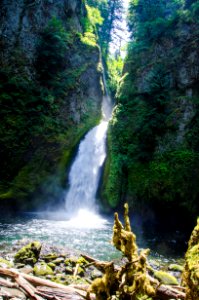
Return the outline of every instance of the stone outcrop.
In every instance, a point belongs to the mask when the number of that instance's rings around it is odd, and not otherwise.
[[[66,168],[69,164],[73,151],[82,136],[99,121],[101,114],[101,103],[103,94],[102,73],[100,51],[97,44],[90,46],[84,39],[84,24],[88,18],[84,0],[29,0],[7,1],[2,0],[0,4],[0,45],[1,49],[0,64],[2,81],[0,94],[2,94],[1,106],[5,108],[5,112],[2,112],[2,129],[0,133],[0,141],[3,146],[0,152],[0,158],[2,162],[0,177],[4,180],[0,184],[0,197],[3,207],[7,203],[12,207],[24,209],[28,207],[37,207],[40,203],[49,202],[56,198],[60,198],[63,191],[63,186],[66,182]],[[51,47],[51,43],[48,39],[48,34],[53,34],[53,29],[58,30],[59,35],[54,34],[52,44],[53,50],[50,58],[44,44],[48,41],[48,47]],[[49,77],[49,81],[45,80],[44,71],[48,76],[48,68],[52,73]],[[52,61],[56,55],[58,55],[58,61]],[[33,200],[28,204],[27,198]],[[8,123],[11,130],[7,131]],[[50,68],[48,65],[52,58]],[[11,100],[8,104],[7,97]],[[41,42],[43,48],[41,53]]]

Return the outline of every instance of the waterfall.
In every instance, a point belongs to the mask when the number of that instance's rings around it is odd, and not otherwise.
[[[96,194],[98,187],[102,165],[103,165],[106,155],[106,140],[108,124],[108,120],[110,119],[112,110],[112,103],[107,91],[103,98],[102,105],[102,114],[103,118],[99,125],[95,127],[88,132],[84,138],[80,143],[77,155],[69,173],[69,189],[66,195],[65,202],[67,214],[69,218],[73,217],[79,213],[80,215],[82,211],[95,212],[96,208]],[[87,217],[89,217],[87,212]]]

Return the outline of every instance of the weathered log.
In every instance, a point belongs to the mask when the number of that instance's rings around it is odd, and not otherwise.
[[[56,299],[54,298],[65,300],[71,299],[72,300],[80,300],[85,299],[86,295],[86,292],[84,296],[78,292],[78,291],[74,289],[74,293],[72,294],[69,292],[55,288],[52,288],[40,286],[38,287],[37,288],[37,294],[42,295],[48,299]],[[95,296],[93,295],[91,295],[91,299],[94,300],[95,300]]]
[[[9,281],[2,278],[0,278],[0,286],[2,286],[10,288],[16,288],[19,286],[17,284]]]
[[[78,290],[82,290],[86,292],[88,291],[89,287],[89,285],[83,284],[70,284],[70,288],[71,287]]]
[[[13,269],[0,268],[0,273],[4,275],[12,277],[21,288],[28,294],[31,299],[37,300],[41,300],[41,298],[35,294],[35,292],[34,287],[29,284],[23,277],[23,274]]]
[[[81,254],[81,255],[84,259],[90,263],[93,263],[100,262],[100,260],[98,260],[90,256],[85,254]]]
[[[93,265],[102,272],[105,272],[106,266],[110,264],[110,262],[105,261],[101,261],[94,258],[90,256],[83,254],[81,254],[82,257],[86,259],[89,263],[90,264],[88,264],[84,267],[88,267],[92,265]],[[119,266],[114,264],[114,266],[115,270],[119,271],[120,269],[120,267]]]
[[[15,279],[18,275],[19,277],[19,272],[13,269],[9,269],[0,267],[0,274],[14,278]]]
[[[44,287],[42,287],[41,286],[37,288],[37,293],[38,295],[42,295],[44,298],[53,299],[57,298],[55,299],[70,300],[68,299],[75,300],[81,300],[83,299],[81,295],[77,295],[79,294],[74,290],[74,291],[72,294],[71,292],[58,289],[54,288]]]
[[[2,290],[0,290],[0,297],[1,297],[5,298],[3,297],[7,298],[11,298],[13,296],[11,294]]]
[[[169,286],[161,285],[157,288],[156,293],[156,295],[158,299],[164,299],[162,300],[173,299],[180,299],[184,300],[185,298],[185,293],[178,290]]]
[[[37,291],[37,294],[43,298],[50,300],[60,300],[60,299],[54,296],[47,295],[46,293],[41,292]]]
[[[24,274],[23,273],[23,277],[30,282],[36,286],[43,286],[47,287],[61,289],[59,290],[65,291],[72,294],[73,293],[77,291],[73,288],[69,286],[67,286],[44,279],[35,276]]]
[[[15,279],[19,286],[25,291],[26,291],[30,298],[34,300],[41,300],[41,298],[35,293],[36,291],[34,287],[30,285],[31,284],[20,275],[16,277],[15,278]]]
[[[42,286],[51,288],[59,290],[60,292],[64,292],[70,296],[71,297],[67,299],[72,299],[76,300],[77,296],[82,300],[86,297],[87,291],[82,290],[73,288],[74,287],[67,286],[60,284],[44,279],[34,276],[22,273],[19,273],[17,270],[13,269],[8,269],[0,268],[0,274],[2,274],[14,278],[17,283],[23,288],[29,288],[30,286],[25,285],[25,282],[27,283],[27,281],[32,283],[35,286]],[[31,290],[26,290],[29,295],[33,298],[34,298],[34,294],[31,293]],[[41,300],[36,294],[36,299],[34,300]],[[33,293],[38,294],[36,290],[35,289]],[[92,296],[92,299],[94,299],[94,296]],[[35,288],[32,288],[32,292],[33,290]],[[23,278],[25,281],[24,283]]]

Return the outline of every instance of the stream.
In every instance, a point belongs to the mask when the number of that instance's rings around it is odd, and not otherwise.
[[[63,213],[59,212],[60,213],[29,213],[19,217],[1,218],[0,221],[0,254],[11,253],[15,247],[30,241],[36,240],[58,247],[63,247],[69,250],[78,250],[83,253],[87,253],[96,258],[102,260],[111,260],[120,258],[121,254],[111,244],[113,220],[112,218],[98,216],[88,211],[80,210],[77,216],[67,221],[63,219]],[[135,223],[132,227],[137,236],[137,242],[140,248],[145,248],[149,247],[151,250],[150,259],[164,267],[165,266],[171,263],[182,263],[183,252],[178,240],[177,242],[172,235],[169,240],[162,237],[152,236],[146,240],[143,236],[143,233],[139,227]]]

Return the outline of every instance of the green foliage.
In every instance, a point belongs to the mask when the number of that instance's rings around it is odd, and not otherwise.
[[[91,33],[96,32],[96,27],[103,24],[103,18],[102,18],[100,10],[96,7],[91,6],[87,5],[86,6],[87,16],[83,18],[82,19],[83,26],[84,32],[89,32]]]
[[[38,54],[35,65],[38,76],[39,81],[44,85],[50,85],[55,78],[60,75],[60,73],[64,71],[66,66],[66,61],[67,57],[66,54],[68,46],[72,41],[71,33],[67,33],[64,28],[60,20],[56,19],[57,18],[52,18],[49,22],[47,26],[42,33],[37,52]]]
[[[98,1],[94,0],[87,0],[87,2],[90,8],[92,13],[90,15],[90,20],[94,19],[96,25],[95,28],[98,34],[99,38],[99,42],[102,52],[102,56],[104,61],[106,61],[109,53],[109,47],[111,42],[113,38],[113,29],[118,26],[117,21],[122,19],[121,18],[123,10],[123,4],[121,0],[102,0]],[[96,24],[96,20],[100,20],[97,22]],[[99,14],[99,10],[100,12],[100,17]]]
[[[82,19],[82,23],[84,32],[82,36],[80,37],[81,41],[81,42],[90,47],[96,47],[97,45],[97,26],[99,26],[103,24],[103,19],[101,15],[100,10],[97,8],[92,6],[86,5],[86,7],[87,15],[83,18]]]
[[[88,16],[88,18],[90,22],[94,29],[96,26],[97,25],[102,25],[103,23],[103,19],[102,17],[99,9],[94,7],[90,7],[89,5],[86,5]]]
[[[95,47],[97,46],[96,39],[96,35],[91,32],[85,32],[83,36],[81,36],[81,39],[80,37],[82,43],[90,47]]]
[[[196,207],[193,203],[196,201],[199,190],[196,183],[199,177],[197,174],[199,156],[194,152],[182,149],[174,151],[169,151],[160,156],[155,157],[152,161],[146,164],[137,163],[131,167],[131,172],[129,178],[129,186],[131,191],[138,195],[152,206],[157,205],[161,201],[165,205],[166,202],[173,202],[175,198],[178,202],[179,207],[187,207],[185,208],[193,214]],[[190,187],[192,191],[192,201],[190,198]],[[188,196],[189,201],[186,200]],[[194,173],[196,177],[194,179]]]
[[[108,86],[112,95],[115,96],[116,92],[117,92],[117,88],[119,85],[119,84],[122,74],[124,62],[122,58],[120,56],[116,57],[110,56],[107,59],[108,77]]]
[[[199,1],[195,1],[192,5],[191,7],[191,11],[193,18],[197,18],[195,19],[198,24],[199,7]]]

